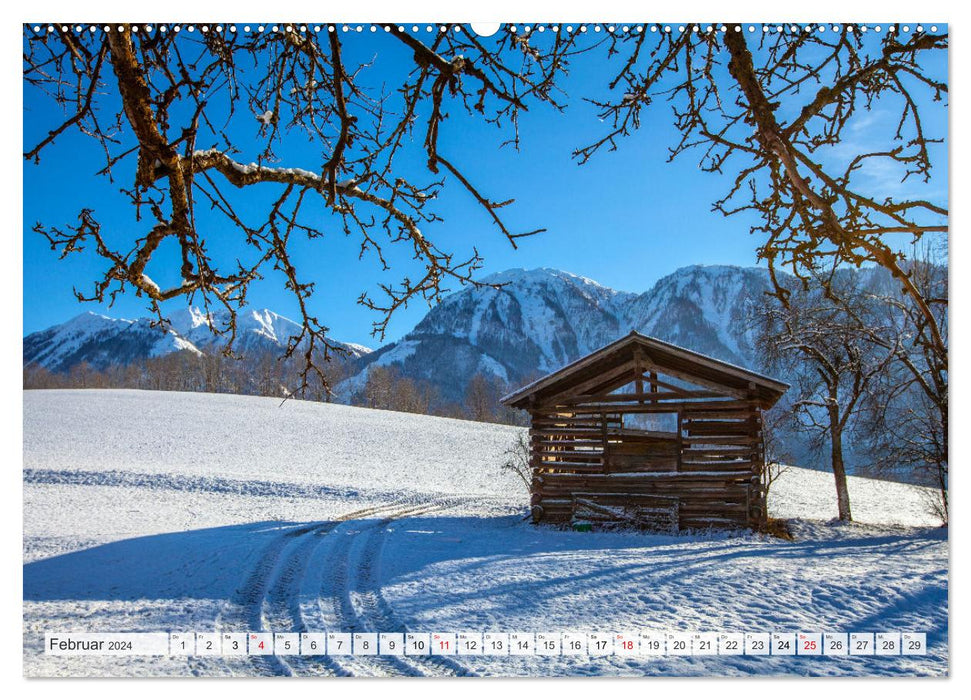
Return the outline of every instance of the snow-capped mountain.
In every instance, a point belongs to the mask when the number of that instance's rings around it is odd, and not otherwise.
[[[338,386],[338,393],[347,401],[364,387],[370,366],[396,365],[404,376],[424,380],[436,386],[446,400],[460,400],[471,377],[477,373],[491,374],[509,385],[517,385],[558,368],[614,340],[632,329],[742,366],[759,367],[754,346],[753,310],[771,283],[765,269],[727,266],[693,266],[680,269],[657,282],[650,290],[641,294],[612,290],[586,278],[553,269],[512,270],[481,279],[485,284],[502,284],[501,288],[470,287],[444,298],[406,337],[359,360],[357,373]]]
[[[200,352],[191,342],[180,336],[173,330],[166,331],[151,326],[147,319],[134,320],[116,319],[90,312],[85,312],[66,322],[26,336],[23,342],[23,365],[38,364],[52,371],[66,371],[85,361],[99,369],[115,364],[122,365],[141,359],[184,350],[196,353]]]
[[[447,298],[419,323],[409,337],[442,335],[463,339],[495,359],[500,359],[515,371],[517,364],[527,371],[550,371],[617,336],[621,330],[624,310],[634,299],[634,295],[609,289],[589,279],[557,270],[544,268],[530,271],[512,270],[483,278],[481,283],[503,285],[500,289],[490,288],[468,289]]]
[[[640,295],[627,307],[624,319],[628,328],[734,364],[755,367],[758,363],[755,341],[757,330],[755,326],[757,310],[771,284],[765,269],[727,266],[691,266],[682,268],[658,281],[651,290]]]
[[[236,328],[236,338],[233,346],[235,351],[241,354],[251,354],[269,351],[276,352],[286,347],[291,337],[299,335],[301,327],[298,323],[267,309],[241,311],[237,313]],[[209,350],[222,346],[225,340],[214,333],[213,329],[223,329],[228,325],[229,314],[226,310],[213,311],[207,314],[196,306],[174,312],[168,316],[172,330],[201,350]],[[370,349],[359,344],[336,342],[348,350],[353,358],[369,353]]]
[[[194,307],[170,314],[167,329],[152,325],[150,319],[144,318],[135,320],[117,319],[90,312],[84,313],[64,323],[26,336],[23,342],[23,365],[36,364],[55,372],[65,372],[84,361],[99,370],[112,365],[124,365],[139,360],[185,350],[199,355],[220,349],[226,340],[213,333],[213,327],[224,327],[228,312],[215,312],[210,315]],[[241,311],[237,318],[237,332],[234,348],[240,355],[253,355],[267,351],[278,352],[285,348],[291,336],[299,333],[300,325],[267,309]],[[338,343],[349,350],[352,357],[359,357],[370,351],[366,347],[349,343]]]

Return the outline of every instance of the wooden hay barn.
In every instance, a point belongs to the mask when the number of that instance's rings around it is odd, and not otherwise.
[[[503,404],[530,412],[531,505],[534,522],[617,524],[669,531],[713,527],[754,527],[764,520],[762,412],[774,405],[789,387],[783,383],[730,364],[633,332],[501,399]]]

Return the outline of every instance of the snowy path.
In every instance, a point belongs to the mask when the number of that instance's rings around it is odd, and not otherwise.
[[[350,520],[335,527],[323,543],[313,553],[307,565],[300,593],[300,603],[295,622],[300,630],[337,630],[347,632],[372,632],[405,631],[384,599],[379,576],[381,549],[389,526],[392,522],[444,510],[446,503],[433,503],[375,512],[373,518]],[[368,656],[330,656],[330,661],[341,675],[387,676],[392,675],[439,676],[467,675],[467,670],[448,659],[418,657]]]
[[[293,632],[332,630],[347,632],[376,632],[402,629],[385,601],[378,576],[380,552],[389,524],[397,520],[424,515],[447,508],[449,501],[423,504],[392,504],[362,509],[345,514],[332,521],[308,524],[286,531],[267,546],[239,588],[241,599],[237,605],[227,605],[216,621],[216,631]],[[467,675],[467,669],[447,659],[379,656],[336,656],[314,657],[273,655],[246,657],[255,675],[286,676],[410,676]],[[207,667],[193,668],[200,673]]]

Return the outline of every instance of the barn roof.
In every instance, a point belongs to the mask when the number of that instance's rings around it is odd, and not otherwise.
[[[704,384],[713,384],[748,393],[758,400],[763,409],[771,408],[790,386],[787,384],[752,371],[639,333],[632,330],[629,334],[503,397],[500,403],[517,408],[527,408],[532,401],[542,402],[544,398],[567,391],[573,386],[630,362],[639,351],[646,363],[646,368],[662,372],[669,370],[690,382],[693,378]]]

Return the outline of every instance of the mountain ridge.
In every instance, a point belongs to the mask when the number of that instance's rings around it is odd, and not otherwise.
[[[445,400],[460,401],[472,376],[487,375],[510,387],[555,370],[633,330],[736,364],[760,370],[751,322],[752,308],[770,285],[766,269],[728,265],[691,265],[674,270],[641,293],[611,289],[587,277],[553,268],[512,269],[483,276],[478,287],[466,287],[447,296],[400,339],[374,350],[350,343],[340,343],[351,352],[350,375],[336,386],[337,400],[350,403],[363,390],[371,367],[395,366],[403,376],[434,384]],[[89,311],[24,338],[24,365],[35,363],[60,373],[85,360],[97,369],[184,350],[200,355],[214,352],[224,341],[212,332],[212,326],[226,323],[225,313],[208,314],[193,306],[170,313],[166,329],[151,325],[150,319],[116,319]],[[268,309],[247,308],[239,313],[235,350],[243,355],[281,351],[300,325]]]
[[[34,364],[54,372],[66,372],[85,361],[97,370],[185,350],[199,356],[220,351],[226,341],[212,330],[213,326],[225,326],[229,312],[207,314],[196,307],[189,307],[170,314],[165,328],[149,318],[127,319],[110,317],[91,311],[85,311],[60,324],[26,335],[23,340],[23,366]],[[265,352],[280,352],[285,349],[290,337],[299,333],[299,324],[268,309],[247,309],[238,313],[236,338],[233,347],[238,354],[259,354]],[[353,358],[371,351],[357,344],[333,341],[348,350]]]
[[[394,365],[403,376],[435,385],[446,401],[460,401],[471,377],[478,373],[492,375],[508,386],[522,384],[555,370],[633,330],[742,366],[760,370],[752,320],[754,307],[771,286],[768,272],[762,268],[727,265],[691,265],[672,272],[641,293],[615,290],[582,276],[552,268],[514,269],[486,276],[479,282],[503,287],[467,287],[446,297],[405,336],[355,361],[351,376],[337,385],[338,400],[350,402],[365,388],[370,367]]]

